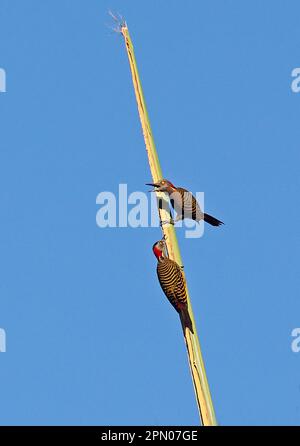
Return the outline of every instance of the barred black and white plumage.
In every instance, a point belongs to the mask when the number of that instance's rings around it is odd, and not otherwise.
[[[189,315],[188,308],[188,304],[185,283],[184,277],[180,266],[174,261],[168,258],[165,253],[164,241],[158,241],[153,246],[153,251],[158,260],[157,267],[157,275],[162,289],[169,301],[179,314],[183,322],[184,326],[188,327],[193,332],[192,322]]]
[[[160,284],[166,296],[175,309],[179,312],[181,306],[187,304],[187,297],[186,293],[184,280],[183,275],[181,269],[177,263],[172,260],[168,258],[163,258],[158,260],[157,267],[157,273]]]
[[[155,183],[147,183],[150,185],[154,186],[156,192],[165,192],[169,195],[171,204],[175,210],[177,215],[175,221],[175,222],[188,218],[199,222],[203,220],[213,226],[219,226],[223,224],[223,222],[208,214],[203,212],[202,211],[196,199],[192,194],[192,193],[185,189],[180,187],[176,187],[169,181],[164,179],[159,182]]]

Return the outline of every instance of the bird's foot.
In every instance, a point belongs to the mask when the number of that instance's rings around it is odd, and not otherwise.
[[[169,220],[164,220],[160,222],[160,226],[167,225],[165,224],[170,224],[174,226],[175,224],[174,220],[172,218]]]

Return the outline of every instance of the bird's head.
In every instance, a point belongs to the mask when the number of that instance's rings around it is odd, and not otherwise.
[[[167,257],[166,252],[166,244],[164,239],[157,241],[153,246],[153,252],[157,259],[159,260],[163,258]]]
[[[162,179],[161,181],[154,183],[146,183],[146,185],[152,186],[155,188],[150,192],[166,192],[170,194],[174,192],[176,189],[176,188],[171,182],[166,179]]]

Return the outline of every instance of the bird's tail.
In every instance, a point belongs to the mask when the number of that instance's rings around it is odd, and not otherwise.
[[[179,314],[180,314],[180,318],[184,328],[187,327],[194,334],[192,321],[190,317],[187,305],[185,305],[182,309],[181,307]]]
[[[224,224],[223,222],[206,213],[204,213],[204,221],[208,223],[213,226],[219,226]]]

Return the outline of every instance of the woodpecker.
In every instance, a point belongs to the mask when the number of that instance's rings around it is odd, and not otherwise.
[[[166,254],[165,240],[160,240],[153,245],[153,252],[157,259],[157,275],[162,289],[169,301],[179,314],[184,327],[188,327],[193,334],[193,327],[191,319],[189,315],[187,297],[184,278],[181,267],[174,261],[168,258]]]
[[[188,218],[199,222],[203,220],[213,226],[217,227],[225,223],[208,214],[202,212],[200,207],[196,199],[192,194],[192,193],[185,189],[180,187],[175,187],[171,182],[166,179],[162,179],[162,180],[156,183],[147,183],[146,185],[152,186],[155,188],[151,192],[164,192],[168,194],[172,205],[173,209],[175,209],[177,215],[175,220],[171,220],[167,222],[173,224],[185,218]]]

